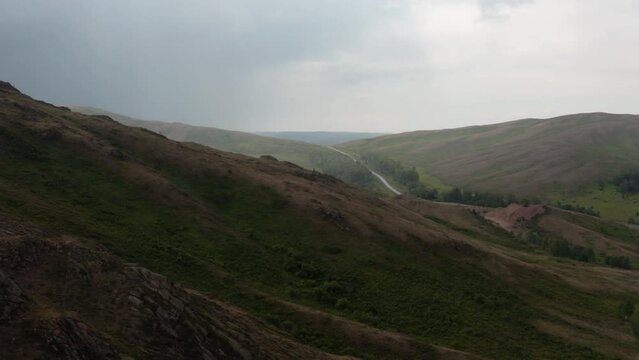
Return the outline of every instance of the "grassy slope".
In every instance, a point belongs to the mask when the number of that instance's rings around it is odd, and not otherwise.
[[[560,201],[566,204],[578,205],[588,207],[592,207],[601,213],[602,217],[619,221],[625,222],[632,218],[639,223],[639,195],[631,195],[625,196],[616,190],[615,186],[608,184],[603,186],[593,186],[579,191],[569,190],[559,190],[551,192],[546,196],[549,201]]]
[[[424,173],[447,184],[478,190],[525,195],[539,195],[558,188],[586,188],[602,180],[609,180],[616,175],[639,164],[639,117],[630,115],[618,115],[595,113],[573,115],[550,119],[530,119],[499,124],[438,131],[423,131],[385,136],[373,139],[356,141],[339,145],[345,150],[358,153],[372,152],[398,160],[409,166],[416,166]]]
[[[90,115],[106,115],[125,125],[142,127],[163,135],[173,140],[193,142],[212,147],[220,150],[258,157],[262,155],[271,155],[280,160],[291,162],[308,169],[312,169],[317,166],[313,159],[316,155],[326,157],[336,162],[342,162],[350,166],[349,160],[322,146],[283,138],[267,137],[244,132],[226,130],[208,127],[193,126],[180,123],[170,123],[137,119],[91,107],[72,107],[74,111]]]
[[[580,335],[586,331],[545,310],[567,311],[581,320],[628,334],[615,310],[628,289],[587,290],[550,275],[557,264],[545,258],[529,260],[549,262],[549,269],[530,267],[517,258],[530,256],[498,243],[514,243],[509,235],[489,227],[485,230],[467,229],[443,218],[439,223],[392,202],[385,202],[333,180],[278,163],[223,154],[197,146],[174,143],[142,130],[123,127],[103,118],[86,117],[56,109],[12,93],[0,105],[0,210],[30,218],[55,232],[80,235],[106,247],[128,261],[137,262],[186,285],[236,304],[275,324],[302,341],[330,351],[369,357],[384,357],[381,353],[292,313],[288,307],[278,305],[272,299],[284,299],[406,335],[422,347],[422,354],[429,354],[429,342],[500,359],[561,359],[606,358],[593,343],[577,343],[554,332],[541,329],[539,324],[561,324]],[[604,345],[637,356],[637,344],[604,338]],[[610,358],[617,352],[605,350]]]

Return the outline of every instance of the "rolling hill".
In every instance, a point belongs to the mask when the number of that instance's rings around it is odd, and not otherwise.
[[[300,141],[321,145],[333,145],[346,142],[376,137],[385,135],[387,134],[382,133],[358,132],[329,132],[325,131],[307,132],[283,131],[281,132],[258,132],[257,134],[270,137]]]
[[[88,107],[73,106],[69,107],[74,111],[90,115],[104,115],[128,126],[142,127],[167,137],[172,140],[192,142],[212,147],[221,150],[256,157],[264,155],[269,155],[281,160],[290,162],[310,170],[315,169],[337,177],[343,180],[363,186],[385,193],[384,187],[379,185],[370,175],[366,169],[359,164],[354,163],[348,158],[321,145],[281,138],[263,136],[244,132],[225,130],[216,128],[195,126],[179,123],[170,123],[137,119],[96,108]]]
[[[29,98],[8,84],[0,82],[0,316],[0,358],[167,358],[296,359],[300,358],[433,359],[633,359],[639,357],[639,319],[638,232],[600,219],[551,207],[536,207],[534,218],[526,208],[490,209],[430,202],[411,197],[383,198],[334,178],[270,158],[254,158],[172,140],[142,128],[125,126],[105,116],[87,116]],[[511,233],[486,218],[512,219],[512,213],[521,213]]]
[[[434,184],[440,181],[449,186],[456,186],[471,190],[523,196],[537,196],[548,200],[579,201],[581,205],[605,208],[605,200],[628,207],[624,215],[604,211],[605,215],[624,221],[639,210],[639,203],[634,198],[619,202],[597,186],[601,183],[606,183],[622,173],[639,168],[639,116],[591,113],[564,116],[550,119],[528,119],[492,125],[477,126],[446,130],[412,132],[356,141],[338,145],[341,149],[358,154],[372,153],[399,161],[408,166],[414,167],[427,178],[434,178]]]

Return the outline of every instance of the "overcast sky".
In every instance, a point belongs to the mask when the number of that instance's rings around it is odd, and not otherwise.
[[[171,0],[0,0],[0,79],[9,81],[29,95],[58,104],[90,105],[141,118],[174,121],[239,130],[338,130],[395,132],[422,129],[436,129],[498,122],[529,117],[545,117],[580,112],[603,111],[619,113],[639,113],[639,1],[627,0]]]

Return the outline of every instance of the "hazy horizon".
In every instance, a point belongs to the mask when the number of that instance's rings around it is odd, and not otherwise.
[[[119,0],[110,2],[67,0],[52,2],[37,0],[13,1],[0,0],[4,12],[0,13],[0,77],[32,96],[60,105],[93,106],[132,117],[252,132],[279,131],[338,131],[395,133],[497,123],[526,118],[544,118],[584,112],[639,113],[637,74],[639,70],[639,25],[635,22],[639,3],[630,1],[524,0],[337,1],[329,0],[306,2],[287,0],[192,1],[187,4],[172,0],[127,2]]]

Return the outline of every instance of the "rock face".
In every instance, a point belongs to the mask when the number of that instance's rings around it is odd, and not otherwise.
[[[8,321],[16,318],[23,312],[27,302],[27,300],[21,288],[0,269],[0,321]]]
[[[86,324],[79,320],[68,317],[63,317],[40,322],[36,328],[37,333],[42,337],[48,347],[53,353],[61,358],[72,360],[106,359],[121,359],[120,355],[100,334],[93,330]]]
[[[162,276],[140,267],[126,265],[103,249],[88,249],[75,239],[52,238],[28,223],[7,219],[0,214],[0,359],[56,358],[77,360],[142,358],[155,359],[323,359],[331,356],[297,343],[238,310],[189,292]]]

